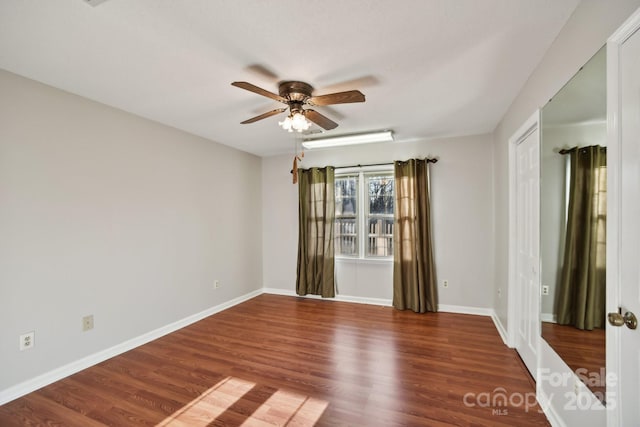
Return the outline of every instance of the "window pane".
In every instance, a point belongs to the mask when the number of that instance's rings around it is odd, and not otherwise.
[[[370,218],[368,220],[368,225],[367,254],[369,256],[393,256],[393,226],[394,222],[393,217],[389,218]]]
[[[335,177],[335,198],[336,216],[349,215],[356,216],[357,208],[356,202],[357,198],[357,192],[358,176],[347,176],[343,177]]]
[[[366,223],[368,228],[366,246],[366,256],[371,257],[386,257],[393,256],[393,232],[394,220],[393,216],[394,208],[394,179],[393,174],[378,173],[378,174],[367,175],[366,180],[368,203],[368,209]]]
[[[335,223],[335,251],[336,255],[351,256],[358,256],[359,251],[358,244],[358,231],[357,210],[358,188],[358,175],[349,175],[345,176],[340,176],[335,178],[335,204],[336,208]]]
[[[357,225],[356,218],[349,219],[345,218],[336,218],[335,233],[335,251],[336,255],[354,256],[358,256],[358,248]]]
[[[385,175],[381,176],[370,176],[367,178],[368,184],[369,214],[393,214],[394,202],[393,192],[394,180],[392,176]]]

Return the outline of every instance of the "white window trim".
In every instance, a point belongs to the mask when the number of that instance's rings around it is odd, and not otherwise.
[[[367,218],[365,205],[366,201],[366,197],[364,189],[365,174],[380,172],[385,173],[394,172],[394,167],[393,163],[388,165],[365,166],[344,168],[335,167],[335,177],[338,178],[343,175],[351,175],[358,174],[358,188],[357,211],[356,215],[358,222],[358,256],[353,256],[336,254],[335,259],[341,262],[381,264],[393,263],[393,255],[384,257],[380,256],[376,257],[370,256],[366,256],[366,243]]]
[[[385,257],[366,257],[360,258],[353,256],[346,256],[336,255],[335,258],[336,262],[347,264],[380,264],[384,265],[391,264],[394,262],[393,256]]]

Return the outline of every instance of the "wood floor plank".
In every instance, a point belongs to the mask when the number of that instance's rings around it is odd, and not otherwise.
[[[105,425],[194,426],[352,425],[358,426],[547,426],[548,422],[534,403],[513,399],[504,403],[490,401],[504,391],[505,396],[535,396],[535,389],[516,353],[504,346],[491,320],[487,317],[441,313],[417,314],[384,307],[270,295],[262,295],[125,353],[0,407],[0,426],[40,425],[91,426]]]
[[[542,326],[542,336],[571,369],[575,372],[599,399],[603,401],[606,394],[606,348],[605,344],[606,336],[606,329],[581,330],[569,325],[560,325],[543,321]]]

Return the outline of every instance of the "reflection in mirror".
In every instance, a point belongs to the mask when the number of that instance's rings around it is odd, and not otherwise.
[[[571,369],[578,375],[600,400],[604,402],[605,388],[605,284],[606,163],[606,56],[604,47],[543,107],[541,115],[541,234],[542,295],[541,304],[542,336]]]

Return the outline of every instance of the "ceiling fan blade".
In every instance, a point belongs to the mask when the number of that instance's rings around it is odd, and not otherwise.
[[[240,123],[243,124],[247,124],[255,122],[274,115],[279,114],[287,110],[287,108],[282,108],[280,109],[276,109],[262,114],[244,121]]]
[[[275,100],[286,104],[288,102],[287,99],[274,93],[273,93],[247,82],[233,82],[232,85],[261,95]]]
[[[323,115],[311,109],[307,109],[305,112],[305,117],[319,126],[326,130],[330,130],[335,128],[339,125],[330,119]]]
[[[357,87],[362,88],[375,86],[381,84],[378,78],[372,75],[365,75],[360,77],[359,77],[332,83],[327,85],[323,84],[320,87],[322,92],[327,92],[331,93],[336,92],[341,92],[349,89],[353,87]],[[318,78],[318,81],[323,80],[335,80],[335,77],[329,76],[323,76]]]
[[[247,65],[246,70],[251,72],[264,78],[274,81],[278,81],[278,75],[273,71],[267,67],[261,64],[252,64],[248,66]]]
[[[310,97],[306,102],[311,105],[320,106],[347,103],[364,102],[365,98],[364,94],[357,90],[352,90],[350,91],[340,92],[324,95]]]

